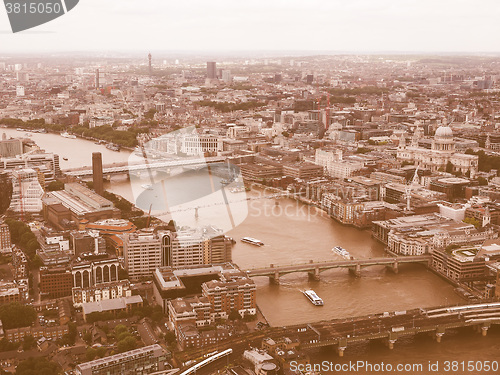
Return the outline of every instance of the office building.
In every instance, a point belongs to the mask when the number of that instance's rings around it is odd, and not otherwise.
[[[39,213],[42,209],[42,197],[44,194],[44,190],[39,181],[39,175],[37,171],[31,168],[27,168],[25,169],[15,170],[11,173],[13,192],[10,207],[11,210],[17,213]]]
[[[0,170],[9,170],[27,168],[35,168],[41,171],[44,175],[46,183],[52,181],[61,174],[59,161],[59,157],[57,154],[49,153],[43,153],[27,153],[13,157],[0,158]]]
[[[217,79],[217,73],[216,62],[207,62],[207,78],[210,79]]]
[[[0,220],[0,254],[8,254],[12,252],[12,246],[10,230],[8,225],[4,223]]]
[[[143,277],[152,277],[153,272],[158,268],[166,266],[183,267],[200,265],[210,262],[224,263],[231,260],[231,250],[232,242],[216,229],[211,228],[190,229],[174,232],[163,230],[158,231],[148,230],[123,235],[123,249],[126,269],[131,279],[137,279]]]
[[[73,284],[73,276],[69,268],[65,267],[42,267],[40,270],[40,281],[39,286],[41,294],[48,296],[50,298],[59,298],[69,296],[71,295]]]
[[[0,140],[0,157],[3,158],[7,157],[8,158],[14,157],[23,153],[23,142],[21,138],[16,138],[6,139],[4,132],[2,140]]]

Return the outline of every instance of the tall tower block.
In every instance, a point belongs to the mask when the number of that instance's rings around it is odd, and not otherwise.
[[[152,73],[152,57],[151,53],[148,54],[149,70],[149,74],[151,77]]]
[[[102,154],[99,152],[94,152],[92,155],[93,182],[94,191],[99,195],[103,195],[104,190],[103,185],[103,175],[102,158]]]
[[[210,79],[216,79],[217,77],[216,62],[207,62],[207,78]]]

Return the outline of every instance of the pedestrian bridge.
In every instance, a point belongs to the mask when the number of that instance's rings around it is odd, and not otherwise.
[[[119,165],[111,166],[103,168],[103,175],[107,176],[127,173],[132,172],[139,172],[148,170],[169,169],[167,168],[194,166],[201,166],[213,163],[218,163],[223,162],[227,159],[224,157],[208,157],[206,158],[172,160],[160,162],[155,162],[139,164],[132,164],[124,163]],[[85,169],[73,169],[63,170],[63,173],[70,176],[75,176],[84,178],[87,177],[91,177],[93,173],[92,169],[87,168]]]
[[[317,262],[311,261],[308,263],[279,266],[270,265],[269,267],[250,269],[246,270],[248,277],[267,276],[274,282],[279,283],[280,275],[299,272],[307,272],[312,279],[319,280],[320,273],[323,271],[336,268],[346,268],[357,277],[361,276],[361,268],[372,266],[377,266],[384,265],[396,273],[399,271],[399,264],[414,263],[429,265],[432,257],[429,255],[422,255],[418,256],[390,257],[377,258],[359,259]]]

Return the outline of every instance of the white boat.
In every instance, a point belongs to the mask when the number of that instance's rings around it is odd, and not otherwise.
[[[343,258],[348,260],[351,259],[350,253],[346,250],[339,246],[335,246],[336,247],[332,248],[332,251],[338,255],[342,256]]]
[[[116,144],[110,143],[106,145],[106,148],[113,151],[120,151],[120,146]]]
[[[263,246],[264,244],[263,242],[254,238],[248,237],[244,237],[240,240],[243,242],[251,244],[257,246]]]
[[[68,133],[69,132],[64,132],[60,134],[62,137],[72,139],[76,139],[76,136]]]
[[[146,190],[153,190],[153,186],[150,184],[144,184],[140,186],[142,187],[142,188]]]
[[[311,302],[313,304],[316,306],[323,306],[324,304],[323,300],[313,291],[315,290],[306,290],[302,292]]]
[[[232,193],[234,193],[245,192],[246,190],[247,189],[243,186],[239,186],[241,187],[234,187],[228,190]]]

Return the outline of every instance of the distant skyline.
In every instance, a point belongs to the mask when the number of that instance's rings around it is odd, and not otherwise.
[[[165,0],[82,0],[73,11],[51,22],[25,32],[12,34],[5,9],[0,5],[0,54],[58,51],[174,51],[317,51],[363,53],[377,52],[406,53],[420,52],[431,53],[500,53],[500,21],[500,2],[496,0],[257,0],[250,1],[224,0],[187,0],[182,2]]]

